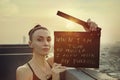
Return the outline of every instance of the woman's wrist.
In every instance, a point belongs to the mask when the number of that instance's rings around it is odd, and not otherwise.
[[[52,72],[52,80],[60,80],[60,75],[61,74],[57,73]]]

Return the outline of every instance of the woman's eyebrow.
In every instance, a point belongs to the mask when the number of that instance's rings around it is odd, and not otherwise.
[[[49,38],[51,38],[51,36],[46,37]]]
[[[38,36],[38,38],[45,38],[44,36]],[[47,36],[46,38],[52,38],[51,37],[51,36]]]
[[[42,36],[38,36],[38,38],[45,38]]]

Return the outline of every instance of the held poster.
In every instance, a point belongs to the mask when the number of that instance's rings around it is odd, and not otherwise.
[[[75,67],[90,68],[98,68],[99,66],[99,59],[100,43],[100,33],[98,32],[71,32],[59,31],[55,31],[54,34],[55,38],[54,39],[54,60],[56,63],[60,63],[65,66],[71,67]]]

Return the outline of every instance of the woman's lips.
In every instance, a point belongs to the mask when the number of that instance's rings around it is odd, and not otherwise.
[[[43,51],[47,52],[51,49],[48,48],[43,48]]]

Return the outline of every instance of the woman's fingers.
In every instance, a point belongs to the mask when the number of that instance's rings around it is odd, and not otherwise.
[[[62,65],[60,64],[55,63],[54,62],[53,67],[60,66]]]
[[[64,72],[66,69],[66,67],[61,65],[61,64],[54,63],[53,66],[53,67],[52,71],[56,73]]]
[[[89,26],[90,26],[89,31],[96,31],[98,26],[95,22],[91,21],[91,19],[88,19],[87,22]]]

